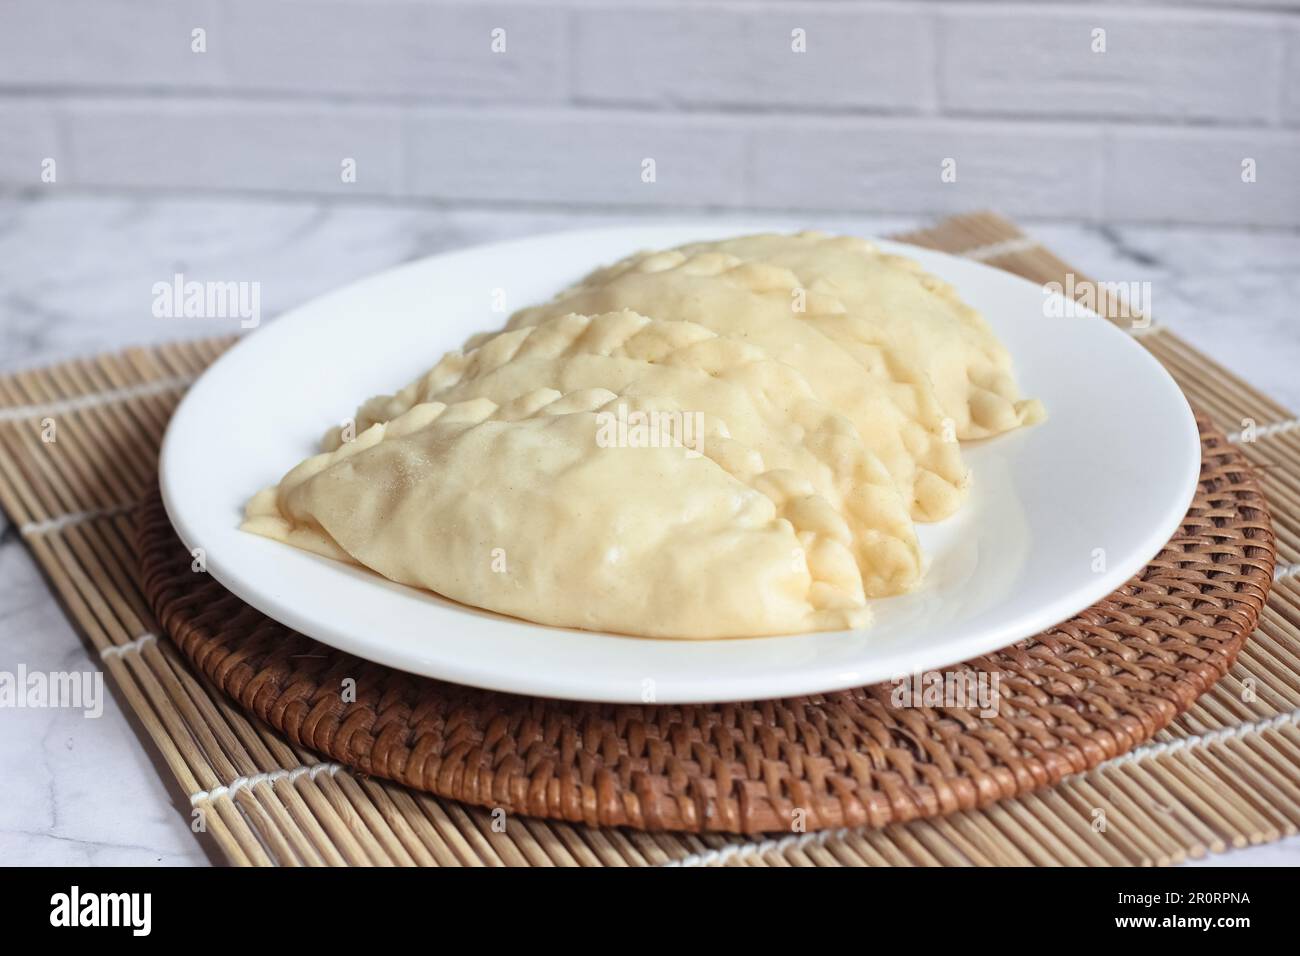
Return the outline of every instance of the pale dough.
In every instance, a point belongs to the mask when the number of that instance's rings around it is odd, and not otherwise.
[[[568,290],[546,305],[524,309],[512,316],[507,328],[519,328],[569,313],[596,314],[627,308],[661,320],[690,321],[756,346],[801,372],[823,402],[847,416],[858,430],[863,443],[887,467],[915,520],[934,521],[951,515],[963,500],[968,477],[955,435],[945,435],[930,385],[921,371],[899,378],[869,374],[847,351],[794,310],[798,282],[789,271],[719,252],[686,257],[676,254],[642,257],[620,273]],[[836,303],[807,300],[806,307],[839,307]]]
[[[548,303],[517,312],[503,331],[478,335],[397,393],[371,398],[357,410],[354,431],[327,432],[323,453],[306,460],[249,502],[243,528],[478,607],[544,624],[664,638],[722,638],[862,627],[869,617],[868,600],[907,592],[919,583],[924,565],[912,522],[944,519],[960,506],[969,482],[957,439],[988,437],[1042,419],[1042,405],[1019,394],[1009,356],[977,312],[910,260],[882,254],[863,240],[804,233],[745,237],[635,255],[595,272]],[[694,440],[676,444],[611,438],[611,422],[638,416],[694,422]]]
[[[598,283],[627,270],[639,268],[643,260],[687,259],[717,253],[789,270],[809,298],[829,299],[841,308],[810,308],[802,314],[875,373],[895,375],[919,368],[927,374],[943,412],[953,423],[960,440],[985,438],[1043,419],[1045,410],[1037,400],[1023,398],[1014,379],[1011,358],[978,311],[963,302],[951,286],[906,257],[883,253],[863,238],[804,232],[791,235],[765,234],[687,245],[673,251],[638,255],[594,274],[587,283]]]
[[[780,478],[806,484],[843,513],[851,531],[866,594],[881,598],[910,590],[920,580],[922,561],[907,507],[880,461],[864,447],[852,422],[817,400],[811,387],[794,368],[769,359],[766,352],[741,340],[721,337],[699,325],[683,322],[660,322],[628,311],[592,317],[569,315],[488,338],[477,350],[450,353],[432,370],[394,396],[371,399],[357,414],[358,429],[395,417],[418,402],[458,402],[480,397],[503,403],[528,390],[543,387],[565,392],[604,387],[649,404],[669,395],[678,408],[702,413],[763,458],[770,480]],[[326,447],[338,446],[338,430],[326,438]]]
[[[717,435],[705,440],[706,455],[691,458],[680,448],[600,447],[596,412],[630,400],[599,388],[567,395],[541,388],[501,407],[485,398],[451,405],[424,402],[332,451],[308,459],[249,503],[245,529],[340,559],[354,561],[398,582],[431,590],[454,600],[545,624],[673,638],[719,638],[860,627],[869,617],[846,528],[830,504],[798,492],[786,496],[784,482],[765,482],[760,457]]]

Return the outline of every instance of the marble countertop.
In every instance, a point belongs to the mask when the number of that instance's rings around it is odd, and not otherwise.
[[[179,272],[198,279],[259,282],[264,320],[331,288],[403,261],[474,243],[561,229],[639,221],[628,215],[297,201],[74,197],[0,200],[0,370],[8,371],[129,345],[231,332],[229,319],[216,328],[201,320],[159,319],[152,315],[152,285]],[[219,854],[189,831],[186,802],[142,731],[110,693],[101,717],[91,721],[68,709],[0,711],[0,862],[11,864],[198,865],[219,862]],[[1300,328],[1294,317],[1300,294],[1300,234],[1199,228],[1105,227],[1039,221],[1026,228],[1063,258],[1099,280],[1151,282],[1150,308],[1157,318],[1289,407],[1300,409]],[[14,526],[0,524],[0,669],[85,670],[91,658],[25,549]],[[1275,844],[1236,851],[1189,864],[1300,865],[1300,836]],[[858,217],[843,220],[763,217],[878,236],[922,225],[912,218]]]

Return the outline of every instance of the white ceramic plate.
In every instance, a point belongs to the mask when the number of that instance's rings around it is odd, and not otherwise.
[[[1045,318],[1043,288],[989,267],[922,249],[881,241],[885,250],[906,252],[947,281],[984,314],[1012,354],[1025,394],[1042,398],[1050,416],[1044,424],[965,448],[974,483],[969,503],[954,519],[918,528],[931,565],[918,592],[874,603],[875,623],[866,630],[709,642],[659,641],[548,628],[473,609],[238,530],[245,501],[312,452],[323,429],[351,416],[361,399],[402,386],[474,332],[499,327],[507,316],[493,309],[495,290],[504,290],[509,310],[543,299],[596,266],[637,250],[773,228],[762,224],[693,224],[580,231],[495,244],[428,258],[359,282],[298,308],[241,341],[208,370],[183,399],[164,438],[160,482],[169,514],[186,546],[205,549],[208,570],[223,585],[266,614],[335,648],[410,672],[491,689],[571,699],[672,703],[757,699],[840,689],[945,666],[1012,643],[1067,618],[1112,591],[1159,551],[1180,524],[1195,490],[1200,458],[1196,425],[1181,391],[1156,361],[1127,335],[1097,317]]]

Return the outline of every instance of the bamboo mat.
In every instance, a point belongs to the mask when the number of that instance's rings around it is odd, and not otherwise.
[[[1272,509],[1279,558],[1276,583],[1259,625],[1229,674],[1152,742],[1056,787],[977,811],[878,829],[827,830],[766,840],[593,828],[491,813],[351,772],[288,743],[240,711],[197,674],[157,629],[134,578],[132,508],[156,486],[157,448],[170,412],[188,384],[231,343],[229,339],[200,341],[106,355],[0,379],[0,504],[4,507],[178,783],[180,812],[200,815],[207,833],[232,864],[604,865],[1097,865],[1164,864],[1294,834],[1300,821],[1300,428],[1294,416],[1157,324],[1133,333],[1172,373],[1193,403],[1236,441],[1255,466]],[[1073,269],[1000,218],[978,213],[900,238],[978,259],[1040,282],[1059,281]],[[52,423],[58,441],[41,441]]]

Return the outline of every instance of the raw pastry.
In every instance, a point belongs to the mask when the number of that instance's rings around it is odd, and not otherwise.
[[[922,560],[908,512],[887,471],[863,445],[852,422],[817,400],[811,387],[794,368],[771,360],[764,351],[741,340],[721,337],[701,326],[685,322],[663,322],[625,311],[593,317],[569,315],[494,336],[469,353],[451,352],[429,372],[394,396],[371,399],[357,414],[357,429],[393,418],[420,401],[458,402],[480,397],[503,403],[527,390],[545,386],[565,393],[602,386],[639,401],[654,402],[667,395],[679,407],[723,422],[730,437],[754,449],[764,459],[771,480],[788,470],[790,479],[805,482],[844,515],[852,533],[865,593],[876,598],[909,591],[920,579]],[[327,438],[326,447],[338,446],[337,430]]]
[[[726,253],[707,253],[689,257],[673,252],[641,257],[616,274],[597,276],[594,281],[568,290],[546,305],[521,310],[512,317],[507,328],[519,328],[569,313],[595,314],[629,308],[653,318],[693,322],[760,347],[773,358],[797,368],[816,391],[817,397],[853,421],[865,446],[884,463],[916,520],[931,521],[950,516],[962,502],[968,477],[954,436],[943,432],[941,418],[926,376],[918,371],[898,378],[869,374],[847,351],[795,311],[800,284],[789,270],[760,263],[748,263]],[[803,302],[804,306],[843,310],[837,303],[825,297]]]
[[[327,432],[323,453],[306,460],[249,502],[243,528],[478,607],[545,624],[655,637],[701,639],[861,627],[869,618],[868,600],[906,592],[919,582],[924,565],[912,522],[940,520],[960,507],[968,483],[957,439],[988,437],[1042,419],[1042,406],[1020,396],[1006,351],[979,316],[946,285],[901,257],[883,255],[864,241],[802,233],[745,237],[632,256],[592,274],[548,303],[517,312],[503,331],[478,335],[399,392],[372,398],[357,410],[354,432]],[[633,420],[676,423],[677,433],[627,428]]]
[[[643,411],[647,407],[601,388],[568,394],[542,388],[501,406],[483,398],[456,404],[420,403],[386,424],[374,424],[350,443],[307,460],[249,503],[245,529],[373,569],[391,580],[435,591],[454,600],[545,624],[672,638],[716,638],[862,626],[868,615],[846,528],[829,504],[784,481],[766,481],[761,456],[718,433],[706,438],[706,454],[694,458],[679,447],[603,447],[598,441],[598,414],[623,402]]]
[[[802,314],[842,345],[869,369],[881,374],[898,374],[904,369],[922,369],[928,375],[944,414],[952,420],[959,440],[986,438],[1043,419],[1044,411],[1038,400],[1022,398],[1014,379],[1011,358],[978,311],[964,303],[949,284],[929,273],[912,259],[880,252],[876,246],[862,238],[803,232],[792,235],[762,234],[684,246],[672,252],[646,254],[654,260],[721,254],[791,270],[809,298],[827,298],[841,304],[843,310],[810,308]],[[644,254],[599,271],[586,281],[598,283],[626,270],[638,268]]]

